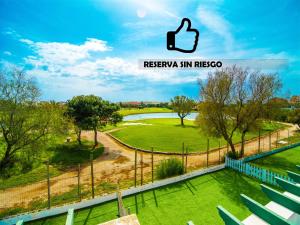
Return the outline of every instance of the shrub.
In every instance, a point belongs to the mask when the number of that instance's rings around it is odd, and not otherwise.
[[[239,153],[237,152],[229,151],[227,154],[228,157],[232,159],[238,159],[239,157]]]
[[[183,174],[184,170],[181,160],[175,158],[171,158],[171,159],[164,160],[160,162],[156,169],[156,175],[158,179],[163,179],[165,178]]]

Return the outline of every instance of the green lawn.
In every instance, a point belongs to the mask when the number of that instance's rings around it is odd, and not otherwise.
[[[194,124],[194,121],[189,120],[185,120],[185,127],[180,126],[180,119],[146,119],[148,120],[131,121],[142,123],[150,124],[152,125],[122,126],[118,126],[123,129],[110,133],[114,136],[126,143],[132,146],[145,149],[151,149],[152,146],[156,151],[177,152],[182,152],[182,143],[184,142],[186,146],[188,146],[189,151],[192,152],[206,151],[207,147],[207,141],[208,137]],[[262,134],[268,131],[271,131],[279,128],[283,125],[276,123],[268,123],[270,124],[265,124],[265,128],[262,132]],[[218,147],[220,139],[222,147],[226,143],[224,139],[213,138],[210,137],[210,148]],[[258,132],[254,133],[250,133],[245,137],[248,139],[258,136]],[[234,136],[234,142],[240,142],[240,136],[237,132]]]
[[[124,199],[124,204],[127,209],[129,206],[131,213],[136,213],[138,208],[138,217],[141,224],[146,225],[162,224],[167,225],[179,225],[186,224],[187,221],[191,220],[196,224],[224,224],[218,214],[216,207],[218,205],[222,205],[240,220],[244,219],[251,214],[241,201],[240,194],[243,193],[263,204],[265,204],[269,201],[261,190],[257,181],[234,171],[226,169],[221,171],[198,177],[185,182],[171,185],[136,195],[136,199],[137,205],[136,205],[134,196],[128,197]],[[111,202],[76,212],[75,217],[75,225],[92,225],[107,221],[116,218],[117,213],[117,202]],[[66,215],[65,215],[25,224],[37,225],[44,224],[44,225],[65,224]]]
[[[260,167],[265,168],[274,172],[279,173],[285,175],[287,175],[286,170],[294,171],[295,172],[299,172],[299,170],[295,166],[300,164],[300,147],[296,147],[296,148],[291,149],[262,158],[251,162],[253,164]]]
[[[140,108],[142,109],[134,108],[123,108],[118,112],[124,116],[128,115],[137,114],[154,113],[165,113],[172,112],[172,110],[167,108],[152,107],[149,107],[145,108]]]
[[[83,163],[90,160],[90,152],[93,146],[93,142],[83,141],[81,146],[74,141],[69,143],[65,142],[60,138],[50,143],[49,142],[50,147],[43,149],[40,157],[36,159],[31,168],[25,169],[21,168],[23,164],[17,163],[12,169],[13,175],[7,178],[3,177],[0,177],[0,190],[3,189],[9,188],[36,182],[38,181],[45,180],[47,176],[47,172],[45,160],[49,160],[50,166],[50,173],[51,177],[56,176],[62,173],[67,169],[78,165],[78,163]],[[94,158],[99,157],[103,152],[103,146],[99,145],[94,151]]]

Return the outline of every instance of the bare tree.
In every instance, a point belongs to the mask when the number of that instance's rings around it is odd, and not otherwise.
[[[237,153],[233,141],[233,136],[238,130],[241,134],[241,146],[240,153],[242,157],[244,153],[244,144],[246,133],[260,126],[260,119],[268,117],[268,112],[272,106],[269,101],[280,88],[281,84],[276,75],[272,74],[266,74],[259,72],[234,66],[219,70],[213,73],[209,73],[206,82],[202,81],[199,82],[200,88],[200,96],[202,100],[198,107],[199,114],[196,120],[200,127],[211,135],[218,136],[222,136],[229,144],[233,153],[237,156]]]

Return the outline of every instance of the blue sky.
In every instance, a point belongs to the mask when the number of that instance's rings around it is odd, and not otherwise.
[[[176,71],[172,70],[150,71],[138,69],[138,59],[200,58],[205,59],[286,59],[288,64],[276,70],[283,82],[282,95],[293,94],[300,95],[300,2],[296,0],[279,1],[237,0],[225,1],[219,0],[203,1],[189,0],[185,1],[175,0],[151,1],[141,0],[41,0],[37,1],[21,0],[0,0],[0,62],[2,66],[14,64],[27,70],[28,75],[33,76],[39,84],[42,90],[42,99],[66,100],[75,95],[86,94],[95,94],[112,101],[142,100],[152,100],[167,101],[175,95],[187,95],[197,100],[198,92],[197,78],[205,79],[208,70],[188,71]],[[192,55],[166,50],[166,31],[176,30],[184,16],[191,19],[193,28],[197,28],[200,33],[197,50]]]

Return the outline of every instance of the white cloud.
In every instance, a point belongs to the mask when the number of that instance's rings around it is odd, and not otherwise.
[[[211,8],[200,5],[197,11],[198,18],[199,18],[201,23],[208,28],[208,29],[224,38],[226,50],[230,51],[233,47],[234,41],[233,37],[230,31],[230,23],[220,14],[215,10]]]
[[[29,62],[37,61],[43,64],[50,64],[52,63],[65,65],[66,63],[73,64],[83,59],[89,58],[92,52],[105,52],[113,49],[107,45],[106,41],[99,40],[94,38],[88,38],[83,44],[79,45],[72,44],[64,42],[34,42],[30,40],[26,39],[20,39],[20,41],[30,46],[34,52],[38,55],[38,59],[29,58]]]
[[[18,40],[21,42],[29,45],[33,45],[34,43],[34,42],[28,39],[27,39],[22,38]]]
[[[76,95],[81,94],[93,94],[101,96],[105,96],[107,98],[111,98],[113,93],[120,93],[123,87],[119,84],[113,83],[107,83],[97,80],[82,79],[82,77],[65,77],[59,75],[55,76],[47,71],[39,69],[35,69],[27,72],[29,75],[36,78],[38,82],[43,84],[43,87],[45,87],[44,96],[45,99],[53,99],[53,95],[56,100],[64,100],[69,99]],[[112,96],[116,99],[118,97]]]
[[[79,45],[63,42],[36,42],[26,39],[20,39],[21,42],[26,44],[33,50],[34,54],[30,55],[25,58],[25,63],[34,66],[30,73],[31,75],[49,80],[63,80],[61,85],[66,86],[66,83],[70,83],[74,88],[81,85],[87,85],[87,91],[93,88],[112,86],[117,84],[118,88],[131,82],[162,82],[170,84],[188,83],[195,82],[199,76],[203,79],[208,72],[203,70],[199,71],[186,71],[188,73],[182,73],[185,71],[168,70],[150,70],[140,69],[138,65],[138,58],[146,58],[140,53],[136,53],[126,58],[111,56],[113,53],[105,41],[96,39],[88,38],[84,43]],[[92,82],[97,81],[98,87],[89,84],[88,81]],[[279,53],[276,58],[285,54]],[[243,51],[238,54],[245,55]],[[199,56],[193,58],[204,58]],[[92,54],[93,51],[98,54]],[[267,57],[272,55],[264,55]],[[262,53],[261,49],[259,52]]]
[[[272,59],[293,59],[286,53],[288,52],[282,51],[281,52],[275,53],[267,53],[263,55],[263,58]]]
[[[2,30],[2,34],[10,36],[14,38],[20,38],[21,37],[15,30],[10,27],[6,27],[6,29],[5,27],[3,32]]]
[[[3,54],[9,56],[11,56],[13,54],[9,51],[4,51]]]
[[[26,64],[32,65],[33,67],[31,73],[38,77],[38,74],[43,77],[70,77],[66,79],[78,78],[86,80],[95,79],[101,83],[113,82],[116,80],[126,80],[130,79],[139,80],[146,80],[152,82],[187,83],[197,79],[197,76],[191,77],[182,77],[175,71],[163,71],[143,70],[138,67],[137,55],[135,55],[134,59],[108,56],[104,56],[103,54],[91,54],[92,52],[101,53],[106,52],[112,49],[111,47],[107,46],[106,42],[101,40],[88,38],[84,44],[78,45],[69,43],[51,42],[36,42],[26,39],[20,39],[21,42],[27,44],[32,49],[35,54],[28,56],[24,59]]]

